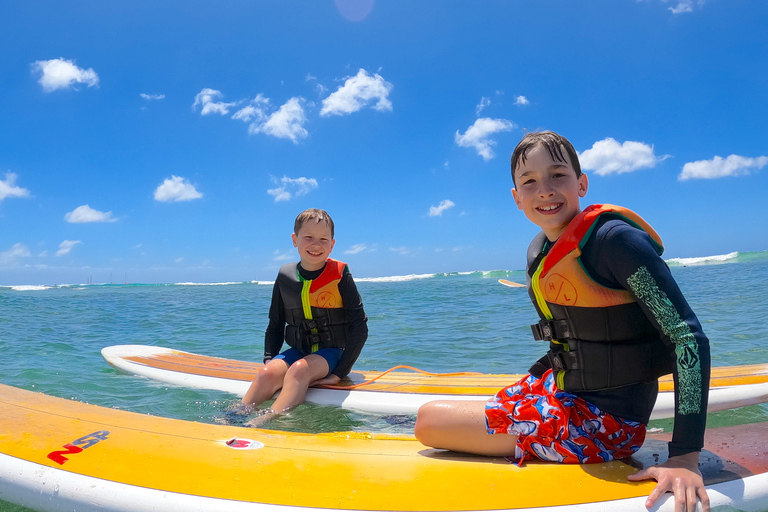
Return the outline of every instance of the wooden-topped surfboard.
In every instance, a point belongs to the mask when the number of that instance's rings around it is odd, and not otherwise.
[[[520,379],[521,375],[486,374],[474,373],[439,375],[421,373],[413,371],[393,371],[381,376],[382,372],[353,372],[340,385],[341,389],[311,388],[307,395],[307,401],[325,405],[337,405],[348,409],[387,414],[415,414],[420,406],[431,400],[486,400],[502,388]],[[104,348],[101,354],[110,365],[128,373],[144,376],[153,380],[185,387],[219,390],[241,396],[245,394],[255,374],[263,364],[200,355],[166,348],[143,345],[117,345]],[[709,408],[711,412],[768,402],[768,364],[749,365],[713,368],[710,385]],[[674,400],[671,375],[660,379],[660,392],[651,419],[669,418],[674,416]]]
[[[355,433],[307,434],[278,432],[176,420],[105,408],[0,385],[0,499],[40,511],[125,512],[256,511],[271,512],[340,511],[471,511],[588,512],[645,511],[644,502],[654,482],[631,483],[625,479],[647,460],[654,464],[666,450],[664,440],[650,441],[633,460],[574,466],[530,461],[520,467],[500,458],[479,457],[426,448],[411,437]],[[707,434],[708,444],[701,458],[712,506],[729,505],[748,512],[768,509],[768,453],[763,442],[758,446],[742,444],[746,438],[767,439],[768,424],[729,427],[737,436]],[[739,455],[757,448],[760,456],[742,461]],[[672,499],[664,502],[658,510],[673,511]]]
[[[515,282],[505,279],[501,279],[497,280],[502,284],[509,287],[520,288],[525,288],[526,286],[527,285]]]

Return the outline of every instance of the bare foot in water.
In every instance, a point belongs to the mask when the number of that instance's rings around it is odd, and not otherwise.
[[[245,427],[258,428],[262,426],[277,417],[280,414],[272,409],[256,409],[256,416],[242,425]]]

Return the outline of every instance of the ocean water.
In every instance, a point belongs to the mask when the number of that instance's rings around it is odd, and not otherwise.
[[[102,347],[118,344],[143,344],[164,346],[213,356],[261,361],[272,283],[248,282],[206,284],[184,283],[157,285],[126,284],[0,287],[0,352],[0,383],[102,406],[193,421],[215,422],[237,398],[217,392],[172,387],[117,372],[100,357]],[[524,283],[523,271],[479,271],[475,272],[356,279],[369,319],[369,339],[354,369],[383,371],[402,363],[432,372],[478,371],[488,373],[523,373],[546,349],[545,343],[532,340],[529,327],[536,319],[525,289],[504,287],[497,280],[501,278]],[[710,338],[713,366],[768,363],[768,251],[668,260],[674,275]],[[310,432],[341,431],[412,432],[413,418],[367,415],[328,406],[305,404],[267,426],[273,429]],[[768,404],[709,414],[709,426],[735,425],[768,420]],[[20,512],[27,509],[0,502],[0,511]],[[653,422],[651,427],[672,429],[671,420]]]

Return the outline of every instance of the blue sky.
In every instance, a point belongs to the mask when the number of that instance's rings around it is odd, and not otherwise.
[[[100,282],[198,282],[272,280],[280,264],[297,258],[289,237],[296,214],[309,207],[325,208],[337,222],[335,257],[349,263],[355,277],[370,277],[441,272],[523,268],[525,249],[537,230],[513,204],[507,159],[524,132],[550,128],[568,137],[579,152],[591,186],[584,204],[607,202],[630,207],[646,218],[664,238],[667,258],[768,250],[768,218],[761,207],[768,188],[768,40],[765,36],[768,4],[761,1],[610,0],[583,2],[335,0],[285,1],[98,1],[44,2],[32,1],[0,3],[0,285]]]

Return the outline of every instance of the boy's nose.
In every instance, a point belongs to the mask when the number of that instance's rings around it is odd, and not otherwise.
[[[554,189],[550,185],[546,183],[542,183],[540,186],[539,191],[539,195],[543,197],[547,197],[552,195],[554,193]]]

